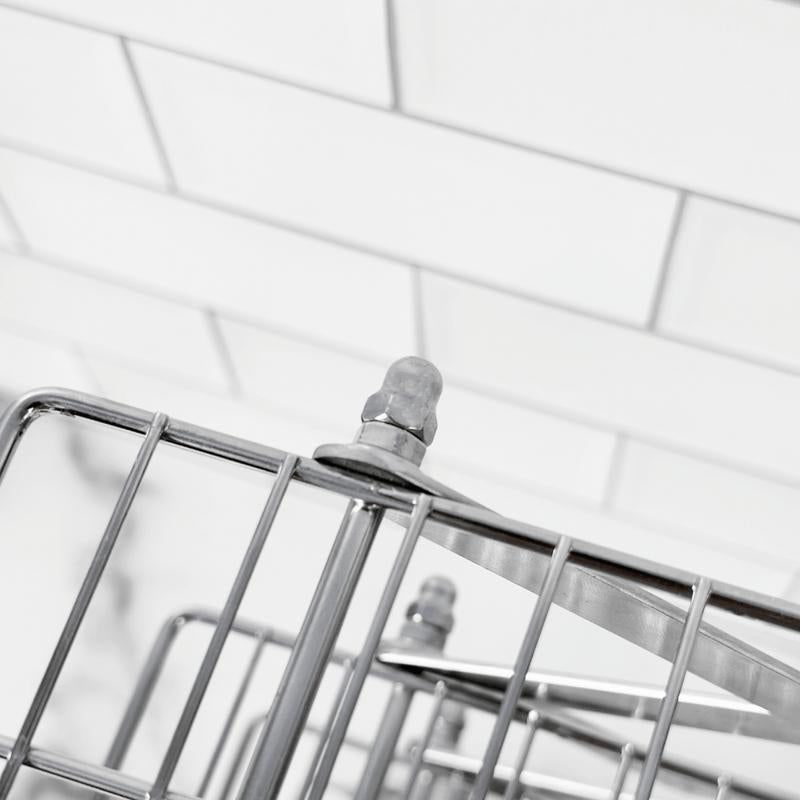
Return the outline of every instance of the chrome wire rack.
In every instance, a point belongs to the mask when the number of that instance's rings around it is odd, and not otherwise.
[[[310,459],[96,397],[60,389],[39,390],[23,396],[7,410],[0,424],[0,478],[9,469],[17,445],[33,420],[49,411],[140,434],[143,439],[17,736],[0,738],[0,800],[11,797],[22,766],[105,796],[142,800],[207,797],[213,776],[221,786],[219,799],[262,800],[279,796],[301,735],[310,731],[318,742],[306,772],[299,800],[318,800],[331,789],[334,766],[345,747],[363,751],[364,768],[336,790],[360,800],[379,797],[442,798],[528,797],[645,800],[662,785],[685,796],[777,800],[800,796],[737,776],[735,762],[724,772],[664,752],[672,725],[781,743],[800,744],[800,671],[703,618],[709,607],[793,631],[800,631],[800,606],[562,535],[496,514],[430,478],[419,467],[436,430],[435,407],[443,386],[437,369],[424,359],[409,357],[392,364],[381,389],[367,400],[354,443],[321,446]],[[35,734],[156,448],[161,442],[274,474],[275,480],[221,610],[189,609],[168,618],[157,636],[102,764],[92,764],[34,746]],[[383,633],[420,536],[536,594],[533,610],[513,664],[494,666],[445,655],[456,589],[446,578],[433,576],[423,584],[396,639]],[[299,632],[294,634],[262,621],[241,619],[239,608],[288,487],[294,480],[348,499],[349,503]],[[665,688],[535,671],[531,666],[549,611],[555,605],[671,663]],[[210,628],[211,636],[154,779],[146,781],[125,773],[124,764],[169,652],[182,632],[195,625]],[[194,795],[172,791],[173,777],[227,639],[235,635],[252,641],[252,650]],[[406,529],[359,653],[341,652],[336,643],[373,542],[387,516]],[[614,761],[614,778],[607,786],[589,785],[529,768],[529,753],[543,731]],[[242,702],[266,647],[290,653],[278,690],[257,715],[241,724]],[[350,732],[354,710],[368,677],[388,684],[388,699],[378,731],[368,741]],[[491,730],[480,758],[462,753],[458,745],[470,708],[492,715]],[[308,717],[324,675],[333,664],[341,673],[339,688],[325,724],[315,728]],[[646,745],[587,720],[584,712],[653,722]],[[430,696],[430,715],[409,748],[398,746],[413,697]],[[510,727],[524,728],[519,749],[509,764],[500,759]],[[723,690],[717,694],[685,691],[683,685],[688,672]]]

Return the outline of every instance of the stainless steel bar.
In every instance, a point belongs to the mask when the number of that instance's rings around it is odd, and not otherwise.
[[[653,721],[657,719],[665,693],[664,688],[583,676],[535,671],[527,674],[522,698],[534,700],[542,692],[547,700],[538,702],[540,707],[567,708]],[[762,707],[732,696],[683,691],[680,695],[673,724],[746,736],[800,744],[800,726],[775,716]],[[499,689],[505,688],[514,673],[511,667],[473,662],[450,658],[438,653],[411,652],[399,648],[383,649],[378,657],[379,663],[408,670],[410,674],[424,671],[427,675],[446,680],[466,681],[475,685]]]
[[[390,613],[431,507],[431,498],[427,495],[420,495],[416,505],[371,623],[352,676],[338,710],[331,734],[324,746],[323,755],[309,792],[308,800],[320,800],[329,780],[335,761],[344,738],[359,696],[371,667]]]
[[[152,415],[143,410],[87,394],[59,388],[48,388],[34,391],[22,396],[6,410],[0,422],[0,476],[6,466],[16,445],[30,422],[44,412],[64,413],[140,433],[145,433]],[[489,539],[500,535],[512,542],[515,547],[554,546],[558,538],[557,533],[499,515],[486,509],[442,496],[436,498],[430,520],[437,522],[440,533],[451,526],[476,532]],[[163,440],[187,449],[275,473],[286,455],[283,451],[171,418]],[[573,539],[573,555],[575,562],[604,573],[611,573],[655,587],[690,590],[699,577],[692,573],[588,542]],[[415,492],[378,483],[370,476],[360,477],[329,468],[311,459],[301,458],[295,475],[299,481],[393,510],[410,513],[416,496]],[[729,584],[715,582],[715,592],[711,602],[725,608],[736,607],[748,616],[800,631],[800,605]],[[488,568],[520,583],[518,574],[484,563]],[[451,550],[459,551],[455,540],[449,543],[426,532],[427,538],[444,543]]]
[[[568,537],[562,537],[553,551],[538,599],[514,666],[514,674],[507,687],[484,756],[482,769],[477,778],[470,796],[471,800],[484,800],[489,790],[494,772],[507,732],[515,713],[524,687],[526,675],[529,669],[548,613],[557,589],[559,581],[569,558],[572,542]]]
[[[148,784],[143,781],[123,774],[116,770],[88,763],[36,747],[30,747],[23,764],[42,773],[75,785],[101,791],[103,800],[107,800],[109,795],[124,800],[149,800]],[[7,737],[0,736],[0,758],[7,758],[12,749],[12,740]],[[192,796],[170,791],[165,800],[199,800]]]
[[[537,711],[532,711],[528,716],[526,724],[526,733],[520,748],[514,768],[513,776],[507,785],[504,795],[504,800],[515,800],[519,792],[522,772],[525,768],[534,739],[535,735],[540,723],[540,716]]]
[[[213,752],[196,793],[199,798],[204,798],[220,760],[221,756],[237,718],[246,694],[261,658],[266,642],[264,638],[258,637],[244,674],[216,742]]]
[[[622,749],[620,755],[620,759],[613,779],[609,797],[612,800],[618,800],[621,794],[631,765],[635,755],[635,748],[632,743],[626,743]]]
[[[414,690],[401,682],[392,687],[390,697],[381,720],[380,726],[371,749],[355,796],[355,800],[372,800],[377,797],[386,775],[389,766],[394,758],[398,740],[414,696]]]
[[[701,623],[706,604],[712,590],[712,583],[706,578],[701,578],[695,587],[678,649],[669,675],[659,716],[653,730],[635,794],[636,800],[646,800],[650,797],[686,673]]]
[[[343,666],[343,673],[339,687],[326,722],[319,734],[317,746],[309,766],[306,772],[306,777],[299,795],[300,799],[307,797],[318,770],[326,748],[326,744],[330,736],[347,689],[353,677],[353,661],[347,660]]]
[[[383,514],[382,509],[351,500],[286,668],[266,724],[259,738],[239,796],[241,800],[272,800],[277,795],[306,720],[325,667],[334,645]]]
[[[32,740],[84,617],[105,569],[121,529],[158,443],[167,427],[169,421],[166,415],[157,412],[154,417],[122,489],[76,598],[27,713],[15,742],[14,747],[0,776],[0,800],[5,800],[8,796],[18,772],[25,759]]]
[[[607,788],[587,784],[526,769],[521,776],[521,788],[537,798],[546,797],[552,800],[575,800],[579,798],[586,800],[609,800],[609,792]],[[423,765],[437,770],[462,773],[468,780],[476,777],[481,767],[480,759],[430,747],[424,753]],[[746,789],[737,778],[735,785],[737,792],[744,790],[747,795],[755,800],[798,800],[800,796],[796,791],[784,791],[767,786],[750,784]],[[498,764],[495,770],[492,788],[493,792],[502,793],[513,772],[512,767]],[[634,800],[632,794],[622,793],[619,800]],[[713,785],[718,785],[715,779]]]
[[[414,789],[423,761],[425,752],[428,747],[436,725],[442,705],[447,694],[447,688],[445,683],[440,681],[436,685],[434,693],[434,700],[424,734],[420,742],[415,745],[405,788],[402,796],[405,800],[409,800]]]
[[[201,702],[204,696],[237,613],[282,501],[287,490],[297,465],[297,457],[288,455],[279,469],[256,528],[250,541],[191,689],[151,790],[151,800],[162,800],[186,742]]]

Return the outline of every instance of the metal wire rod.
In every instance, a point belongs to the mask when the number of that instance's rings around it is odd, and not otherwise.
[[[213,752],[196,794],[200,798],[204,797],[230,735],[237,717],[258,665],[266,643],[266,639],[258,637],[256,644],[219,735]]]
[[[529,669],[546,619],[563,571],[569,557],[572,543],[569,538],[562,536],[552,554],[540,595],[537,601],[514,666],[514,674],[507,687],[484,755],[483,766],[477,778],[470,796],[471,800],[484,800],[488,792],[494,772],[507,732],[515,713],[524,687],[526,675]]]
[[[186,742],[201,702],[204,696],[265,543],[295,470],[298,462],[297,456],[287,456],[277,474],[266,503],[244,556],[185,704],[166,753],[159,768],[151,793],[151,800],[162,800]]]
[[[307,717],[325,667],[348,608],[383,514],[382,509],[351,500],[346,513],[281,681],[267,721],[256,745],[240,794],[240,800],[273,800],[279,791]]]
[[[631,765],[635,755],[635,748],[632,743],[626,743],[621,751],[619,763],[612,782],[612,786],[610,792],[610,800],[618,800],[621,794]]]
[[[157,413],[153,417],[135,460],[126,479],[104,533],[99,543],[84,579],[19,732],[12,751],[0,777],[0,800],[6,800],[20,768],[24,762],[32,740],[84,617],[102,576],[120,532],[157,445],[167,427],[169,420],[165,414]]]
[[[435,686],[434,695],[434,702],[430,712],[427,725],[421,741],[415,745],[403,796],[403,800],[409,800],[421,768],[426,750],[429,744],[435,728],[443,702],[447,695],[447,685],[440,680]]]
[[[345,693],[352,681],[354,662],[349,659],[343,664],[343,673],[338,690],[325,723],[319,735],[317,745],[309,767],[306,771],[306,778],[299,795],[300,799],[307,797],[317,774],[336,720],[344,699]]]
[[[653,730],[635,794],[635,800],[646,800],[650,797],[679,697],[699,630],[704,610],[712,589],[711,580],[702,577],[695,587],[678,649],[668,679],[660,713]]]
[[[331,734],[324,748],[323,755],[308,795],[308,800],[320,800],[327,784],[353,712],[379,646],[382,634],[418,540],[431,509],[431,497],[422,494],[418,500],[374,616],[353,673],[336,716]]]
[[[521,776],[527,762],[536,732],[540,724],[540,716],[538,712],[532,711],[528,716],[526,724],[526,734],[520,747],[516,762],[514,766],[514,773],[506,788],[504,795],[504,800],[515,800],[519,790]]]

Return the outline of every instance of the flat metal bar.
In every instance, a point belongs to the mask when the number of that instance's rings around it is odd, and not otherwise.
[[[323,673],[341,627],[383,515],[382,508],[351,500],[282,678],[267,721],[257,743],[241,789],[240,800],[273,800],[279,791],[317,691]]]
[[[528,716],[526,723],[526,731],[525,736],[519,750],[512,777],[508,783],[504,795],[504,800],[515,800],[519,792],[520,786],[521,776],[525,768],[535,736],[540,724],[540,716],[537,711],[532,711]]]
[[[712,590],[711,580],[702,577],[695,587],[677,652],[668,679],[659,715],[653,730],[635,794],[636,800],[648,800],[651,794],[681,690],[699,631],[705,607]]]
[[[243,676],[216,742],[213,752],[196,793],[199,798],[205,797],[209,785],[215,772],[234,725],[263,653],[266,642],[265,638],[258,638]]]
[[[507,687],[484,755],[483,766],[476,780],[470,795],[471,800],[484,800],[489,790],[499,756],[509,727],[513,719],[524,688],[526,675],[530,667],[545,622],[563,572],[569,557],[572,543],[569,538],[562,536],[552,553],[543,584],[514,666],[514,673]]]
[[[159,769],[151,791],[151,800],[162,800],[167,789],[226,641],[274,521],[297,465],[297,456],[290,455],[286,457],[277,474],[267,500],[239,568],[187,699],[167,750]]]
[[[380,644],[383,632],[420,535],[430,512],[431,498],[427,495],[420,495],[410,519],[408,526],[371,623],[353,673],[337,713],[331,734],[324,746],[322,758],[308,794],[308,800],[321,800],[362,689]]]
[[[580,710],[652,721],[656,720],[665,694],[664,688],[590,677],[533,670],[527,674],[522,698],[533,700],[543,692],[547,708]],[[684,691],[680,695],[672,724],[745,736],[800,744],[800,726],[774,716],[764,708],[736,697]],[[436,653],[418,653],[383,649],[378,657],[379,664],[407,670],[410,674],[422,672],[436,679],[464,681],[482,687],[503,690],[513,675],[511,667],[455,659]]]
[[[94,555],[22,725],[9,758],[0,777],[0,800],[6,800],[20,768],[24,762],[33,737],[43,714],[84,617],[102,576],[121,529],[158,443],[167,428],[169,420],[166,415],[157,412],[154,416],[118,498],[108,523]]]
[[[307,771],[306,778],[298,798],[305,798],[310,790],[324,753],[329,738],[346,691],[353,675],[353,661],[347,660],[343,666],[343,673],[339,687],[325,724],[319,733],[317,746]]]
[[[612,786],[610,791],[609,800],[619,800],[621,794],[630,768],[632,764],[635,754],[635,747],[629,741],[622,749],[620,755],[620,759],[612,781]]]
[[[425,753],[428,747],[441,711],[442,704],[447,695],[447,685],[440,680],[435,686],[434,695],[434,702],[431,709],[424,734],[420,742],[415,745],[405,788],[402,796],[404,800],[409,800],[414,789],[423,761]]]

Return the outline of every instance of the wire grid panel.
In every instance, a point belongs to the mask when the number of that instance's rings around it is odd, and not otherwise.
[[[0,738],[0,754],[6,761],[0,780],[0,798],[9,797],[20,769],[26,766],[113,796],[145,800],[180,796],[169,790],[173,776],[227,638],[233,632],[254,638],[254,649],[239,690],[244,692],[265,646],[277,645],[290,651],[282,682],[268,713],[253,722],[229,772],[229,793],[241,771],[238,795],[243,800],[277,796],[328,661],[343,665],[342,681],[303,788],[303,799],[321,797],[329,784],[334,763],[347,740],[348,725],[367,677],[375,674],[407,693],[433,693],[434,703],[421,737],[408,758],[405,797],[415,796],[437,775],[457,776],[461,790],[477,800],[493,792],[516,798],[527,788],[569,796],[593,796],[579,787],[549,783],[525,770],[527,756],[538,730],[548,730],[615,753],[619,762],[609,791],[619,796],[632,763],[638,766],[635,800],[650,798],[660,768],[717,787],[718,794],[736,791],[749,796],[775,798],[791,796],[666,759],[663,753],[672,723],[688,710],[681,692],[688,669],[769,714],[767,738],[796,741],[796,725],[780,723],[800,717],[800,681],[795,670],[702,621],[708,605],[794,630],[800,629],[800,609],[790,604],[517,522],[468,503],[409,490],[374,478],[345,472],[261,445],[94,397],[63,390],[44,390],[24,396],[5,413],[0,431],[0,476],[4,473],[26,428],[39,414],[50,410],[141,434],[141,445],[16,738]],[[32,740],[155,450],[160,441],[274,474],[275,481],[220,612],[185,612],[166,621],[103,766],[84,763],[33,747]],[[420,665],[379,654],[384,628],[410,559],[421,535],[533,591],[538,596],[512,668],[488,687],[485,677],[444,663]],[[548,613],[555,604],[672,662],[667,683],[652,713],[653,727],[647,748],[639,748],[582,725],[573,718],[540,713],[526,704],[531,682],[530,668]],[[237,611],[276,515],[292,480],[312,485],[349,499],[349,504],[301,629],[296,636],[240,620]],[[121,764],[169,647],[188,621],[209,624],[213,631],[154,781],[147,783],[122,773]],[[384,515],[405,519],[406,530],[361,650],[358,654],[341,654],[333,648],[368,552]],[[488,710],[494,718],[482,758],[469,760],[434,745],[448,701]],[[526,734],[513,768],[499,763],[507,732],[514,721],[524,723]],[[664,589],[690,599],[687,611],[660,598]],[[375,796],[366,774],[355,796]],[[196,796],[203,797],[209,783],[203,775]],[[221,748],[230,732],[227,720],[220,733]],[[738,709],[737,726],[752,709]],[[381,742],[376,741],[368,760],[369,766]],[[709,706],[703,709],[710,719],[717,713]],[[238,710],[236,694],[229,715]]]

